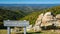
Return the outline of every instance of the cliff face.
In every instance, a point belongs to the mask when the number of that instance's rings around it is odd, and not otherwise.
[[[58,14],[54,17],[52,13],[50,12],[46,12],[44,15],[43,13],[39,15],[34,26],[34,30],[39,31],[40,29],[40,27],[47,26],[52,26],[54,23],[54,26],[60,26],[60,14]],[[37,29],[37,27],[38,27],[38,28]]]

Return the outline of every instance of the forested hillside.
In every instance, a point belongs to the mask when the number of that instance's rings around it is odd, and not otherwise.
[[[30,24],[34,24],[36,20],[38,17],[38,15],[42,14],[40,13],[45,13],[49,11],[52,12],[52,13],[55,17],[56,14],[60,14],[60,6],[57,6],[53,7],[41,10],[42,11],[34,12],[20,19],[22,20],[26,20],[30,21]]]
[[[19,10],[13,11],[5,9],[0,9],[0,26],[2,24],[3,20],[19,20],[19,18],[21,18],[25,16],[24,12],[23,12]]]

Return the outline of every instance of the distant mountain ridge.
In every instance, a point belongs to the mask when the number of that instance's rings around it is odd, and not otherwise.
[[[0,6],[55,6],[60,4],[0,4]]]
[[[36,11],[38,11],[42,9],[51,7],[60,5],[60,4],[0,4],[0,8],[4,9],[13,10],[11,11],[21,10],[26,13],[30,13]]]

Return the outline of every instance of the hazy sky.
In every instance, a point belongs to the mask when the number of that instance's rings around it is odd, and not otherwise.
[[[60,4],[60,0],[0,0],[0,4]]]

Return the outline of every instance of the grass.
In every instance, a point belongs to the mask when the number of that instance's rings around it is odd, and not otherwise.
[[[60,34],[59,30],[58,32],[53,31],[53,32],[49,30],[44,30],[46,31],[36,32],[27,32],[27,34]],[[0,32],[0,34],[7,34],[7,30],[3,29],[1,29]],[[12,33],[10,34],[14,34],[16,33]],[[18,34],[20,34],[19,32]],[[22,32],[22,34],[23,34],[23,33]]]
[[[0,34],[7,34],[7,31],[3,29],[1,29],[0,32]]]
[[[5,29],[0,29],[0,34],[7,34],[7,30]],[[16,34],[14,32],[10,34]]]

